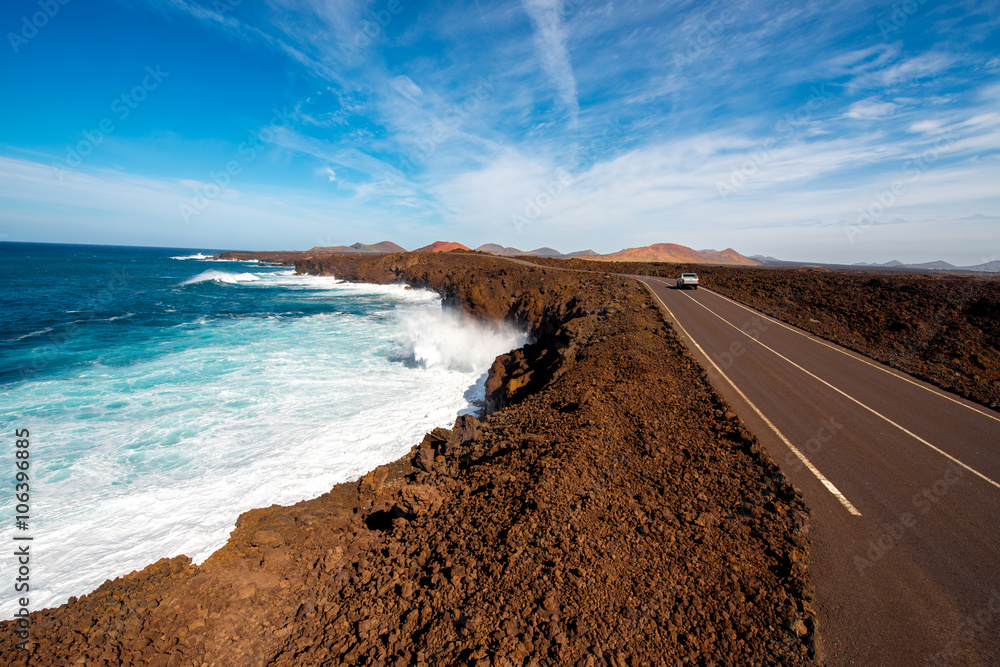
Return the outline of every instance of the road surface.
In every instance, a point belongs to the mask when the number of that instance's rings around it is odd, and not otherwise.
[[[676,290],[672,279],[634,276],[650,288],[685,341],[717,387],[803,495],[812,513],[811,569],[823,656],[830,665],[1000,665],[1000,415],[748,308],[709,290]]]

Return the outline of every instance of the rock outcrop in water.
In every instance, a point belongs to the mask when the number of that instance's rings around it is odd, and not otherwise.
[[[165,559],[58,608],[32,613],[30,650],[15,649],[9,638],[0,649],[0,662],[12,665],[454,665],[804,664],[814,655],[816,634],[807,569],[808,519],[800,497],[718,395],[640,285],[624,278],[523,267],[490,257],[437,254],[300,260],[299,271],[373,282],[402,282],[438,290],[448,306],[487,320],[508,319],[533,330],[533,343],[496,360],[488,381],[490,413],[481,420],[462,416],[451,429],[434,429],[407,456],[312,500],[243,513],[227,544],[197,568],[184,557]]]

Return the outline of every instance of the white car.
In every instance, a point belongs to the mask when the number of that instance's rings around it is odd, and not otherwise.
[[[679,289],[685,289],[689,287],[696,290],[699,284],[699,279],[697,275],[693,273],[684,273],[676,280],[676,287]]]

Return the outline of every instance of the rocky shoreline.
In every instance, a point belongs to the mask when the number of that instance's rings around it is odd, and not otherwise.
[[[0,660],[9,665],[319,665],[502,665],[807,664],[816,657],[818,640],[808,575],[808,514],[799,495],[713,388],[640,284],[624,278],[523,266],[486,256],[399,254],[378,256],[298,256],[299,272],[377,283],[404,283],[438,291],[446,306],[487,321],[507,320],[532,330],[532,344],[496,359],[487,382],[487,413],[482,420],[461,416],[452,429],[433,430],[409,455],[312,500],[244,512],[227,544],[197,568],[184,556],[163,560],[57,608],[32,613],[30,650],[14,649],[11,622],[4,623]]]

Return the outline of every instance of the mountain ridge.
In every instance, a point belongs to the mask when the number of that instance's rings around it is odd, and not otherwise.
[[[359,242],[348,246],[316,246],[310,249],[310,252],[322,252],[352,254],[379,254],[399,252],[406,252],[406,249],[390,241],[384,241],[374,244],[364,244]]]
[[[754,266],[763,263],[742,255],[733,249],[700,251],[674,243],[661,243],[626,249],[615,253],[601,254],[589,249],[564,253],[546,245],[532,250],[524,250],[495,243],[487,243],[476,247],[475,251],[504,257],[529,256],[556,258],[579,258],[589,260],[721,264],[731,265]],[[388,241],[370,245],[357,243],[350,246],[315,246],[309,251],[342,254],[369,254],[407,252],[403,247]],[[455,241],[436,241],[411,252],[427,252],[472,251],[469,247]]]

